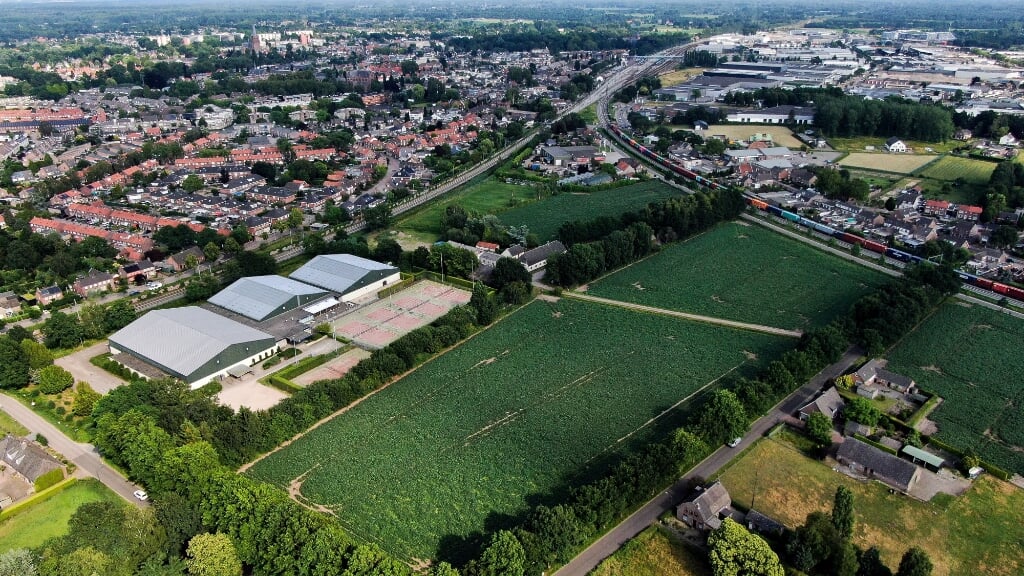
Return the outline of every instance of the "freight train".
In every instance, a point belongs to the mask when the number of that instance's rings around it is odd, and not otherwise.
[[[742,191],[748,205],[787,220],[850,244],[856,244],[869,251],[886,256],[905,263],[930,263],[930,261],[916,255],[890,247],[880,243],[833,228],[770,204],[745,191]],[[617,124],[610,124],[610,128],[618,137],[645,157],[664,168],[713,190],[722,189],[724,185],[714,182],[651,150],[638,142],[619,128]],[[1024,302],[1024,289],[997,282],[958,270],[957,274],[963,282],[990,291]]]

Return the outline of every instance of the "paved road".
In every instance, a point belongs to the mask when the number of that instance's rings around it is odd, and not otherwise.
[[[724,319],[681,312],[599,297],[579,292],[563,292],[562,297],[571,298],[646,312],[665,315],[722,326],[759,332],[775,335],[799,338],[804,334],[800,331],[788,330],[769,326],[739,322]]]
[[[138,506],[146,506],[149,504],[138,501],[132,493],[140,488],[129,482],[117,471],[103,462],[93,445],[75,442],[61,431],[13,397],[0,393],[0,407],[31,432],[41,434],[46,437],[51,447],[77,466],[79,472],[96,478],[127,501]]]
[[[696,478],[705,479],[712,476],[735,456],[762,436],[784,417],[790,415],[811,400],[828,380],[842,374],[852,366],[862,354],[861,350],[851,349],[836,363],[827,367],[814,377],[809,382],[777,404],[769,413],[756,421],[737,448],[722,447],[696,466],[667,490],[658,495],[574,558],[571,562],[555,572],[553,576],[583,576],[590,572],[627,542],[656,521],[660,515],[678,505],[686,496],[691,481]]]

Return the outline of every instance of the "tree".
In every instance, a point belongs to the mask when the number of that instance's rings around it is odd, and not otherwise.
[[[0,337],[0,389],[11,389],[25,387],[29,382],[29,362],[24,352],[20,346],[7,337]]]
[[[191,175],[187,176],[182,183],[182,188],[189,193],[193,193],[202,189],[205,184],[202,178],[192,173]]]
[[[45,322],[41,330],[46,348],[53,349],[62,348],[69,349],[81,344],[84,337],[82,328],[76,318],[59,311],[53,313],[50,319]]]
[[[19,548],[10,550],[0,555],[0,576],[37,576],[38,572],[33,555],[28,549]]]
[[[860,554],[858,561],[858,566],[857,576],[892,576],[892,572],[882,561],[880,557],[880,552],[876,547],[872,547]]]
[[[525,572],[526,555],[522,545],[513,533],[503,529],[493,535],[487,547],[481,555],[473,573],[479,576],[523,576]]]
[[[24,353],[30,369],[34,370],[42,368],[53,363],[53,355],[45,346],[31,339],[26,339],[21,341],[20,346]]]
[[[207,262],[213,263],[220,257],[221,253],[221,249],[213,242],[209,242],[204,246],[203,251],[204,256]]]
[[[765,541],[728,517],[718,528],[712,531],[708,539],[710,562],[715,576],[783,576],[784,571],[778,557]]]
[[[396,266],[402,259],[402,255],[403,251],[401,245],[393,239],[389,238],[380,238],[377,243],[373,251],[373,259],[385,263],[389,263]]]
[[[882,413],[867,398],[857,397],[847,402],[843,410],[844,416],[849,420],[863,424],[867,426],[876,426],[882,417]]]
[[[497,306],[492,299],[486,286],[478,283],[474,285],[469,305],[477,311],[477,324],[481,326],[486,326],[493,322],[497,316],[498,310]]]
[[[235,254],[239,253],[242,249],[242,247],[239,243],[233,236],[228,236],[230,237],[226,238],[223,246],[223,250],[230,254]]]
[[[530,286],[533,278],[520,261],[510,257],[503,257],[498,259],[494,267],[490,280],[495,289],[500,290],[510,283],[519,282]]]
[[[933,569],[933,565],[929,557],[925,551],[916,546],[909,549],[902,557],[896,576],[930,576]]]
[[[231,539],[225,534],[213,534],[206,533],[195,536],[190,541],[186,552],[189,575],[200,576],[242,576],[242,565]]]
[[[289,211],[289,215],[286,220],[288,228],[296,229],[302,226],[304,220],[304,216],[301,209],[297,208],[293,208]]]
[[[717,389],[704,407],[696,428],[704,439],[711,445],[721,444],[742,435],[746,430],[748,422],[744,407],[732,391],[721,389]]]
[[[17,324],[9,328],[6,334],[8,338],[17,343],[27,340],[32,339],[32,333],[23,327]]]
[[[85,417],[90,415],[95,404],[102,396],[102,395],[92,389],[92,387],[86,382],[79,382],[76,387],[73,399],[72,413],[77,416]]]
[[[196,302],[208,299],[218,292],[221,288],[220,280],[214,274],[201,274],[190,279],[186,285],[185,294],[186,299],[191,302]]]
[[[819,412],[815,412],[809,416],[806,425],[806,431],[807,435],[815,444],[819,449],[831,445],[833,425],[832,420],[824,414]]]
[[[385,228],[389,225],[391,217],[391,207],[387,202],[383,202],[378,206],[373,208],[369,208],[363,211],[364,219],[369,230],[376,230]]]
[[[45,394],[59,394],[74,384],[74,377],[66,370],[60,366],[50,365],[42,369],[38,372],[37,379],[40,391]]]
[[[847,542],[851,540],[855,524],[853,494],[846,486],[839,486],[834,496],[834,503],[831,518],[832,523],[836,530],[840,538]]]
[[[105,332],[114,332],[126,326],[137,319],[138,315],[135,309],[127,299],[122,299],[109,306],[105,311],[103,320]]]

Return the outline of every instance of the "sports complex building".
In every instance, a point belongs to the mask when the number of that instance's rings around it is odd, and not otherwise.
[[[294,272],[290,278],[279,276],[243,277],[215,295],[202,307],[194,306],[151,311],[111,336],[108,342],[112,358],[139,375],[146,377],[169,376],[183,380],[194,388],[229,374],[239,378],[258,363],[278,352],[286,342],[297,343],[311,336],[314,318],[345,303],[376,294],[379,290],[400,280],[399,269],[352,255],[324,255],[316,257]]]

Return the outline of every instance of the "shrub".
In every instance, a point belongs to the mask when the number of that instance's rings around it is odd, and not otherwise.
[[[61,468],[56,468],[39,476],[35,481],[34,486],[35,490],[37,493],[58,483],[64,479],[64,470]]]
[[[71,387],[74,383],[74,378],[67,370],[55,365],[43,367],[38,373],[37,379],[40,391],[46,394],[58,394]]]
[[[48,439],[44,436],[42,434],[36,433],[36,442],[43,446],[48,446]]]

